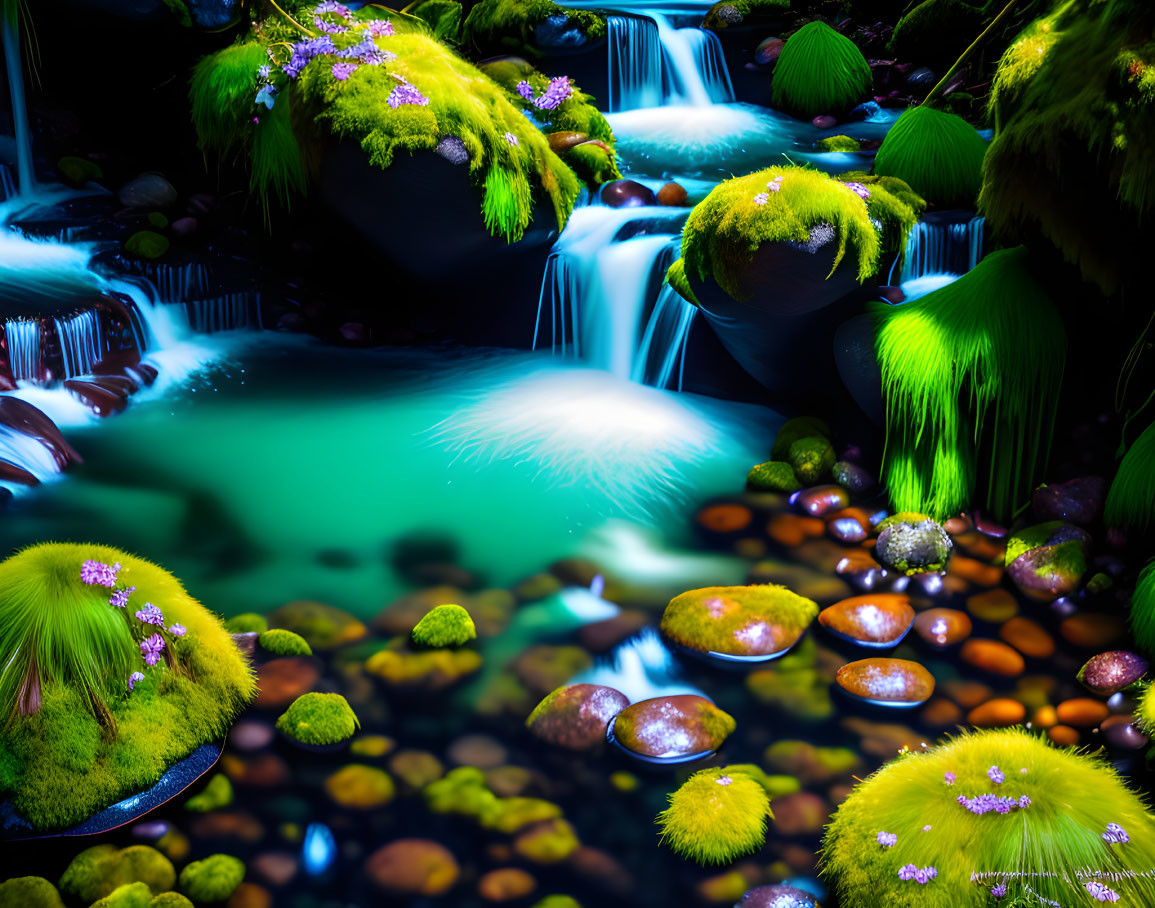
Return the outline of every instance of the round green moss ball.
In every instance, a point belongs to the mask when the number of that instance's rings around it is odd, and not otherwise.
[[[259,634],[258,641],[261,648],[272,654],[279,656],[312,656],[312,649],[304,638],[289,630],[277,628],[265,631]]]
[[[703,864],[727,863],[742,855],[755,851],[764,844],[767,818],[771,816],[769,798],[765,788],[757,781],[742,773],[728,768],[716,768],[696,772],[676,791],[669,796],[669,807],[658,816],[657,821],[662,830],[662,841],[679,854]]]
[[[260,634],[268,630],[268,622],[264,616],[256,613],[243,613],[225,620],[225,629],[233,634],[256,633]]]
[[[785,422],[777,432],[771,454],[772,460],[785,460],[792,444],[796,441],[813,436],[830,437],[830,429],[825,422],[815,417],[796,417]]]
[[[751,469],[747,477],[748,484],[751,488],[789,493],[799,490],[802,486],[796,476],[792,465],[784,461],[771,461],[758,465]]]
[[[436,607],[426,614],[412,630],[412,638],[415,643],[432,648],[439,648],[460,646],[476,638],[476,629],[470,614],[462,607],[455,604],[444,604]]]
[[[837,135],[822,138],[815,144],[818,150],[824,152],[856,152],[861,150],[861,146],[857,139],[843,135]]]
[[[71,862],[59,881],[60,890],[66,894],[74,896],[86,903],[108,896],[116,889],[130,883],[144,883],[154,894],[172,889],[176,881],[176,872],[170,860],[156,849],[145,845],[135,845],[122,849],[106,844],[93,846],[83,851]]]
[[[185,805],[186,809],[195,812],[207,812],[230,805],[233,801],[234,797],[233,787],[228,777],[222,773],[217,773],[208,781],[203,790],[186,801]]]
[[[162,235],[150,230],[143,230],[135,233],[125,242],[124,247],[126,252],[138,258],[151,259],[158,259],[168,251],[171,242]]]
[[[120,886],[107,896],[93,903],[89,908],[149,908],[153,898],[152,890],[144,882],[134,882]]]
[[[49,881],[41,877],[28,876],[10,879],[0,884],[0,908],[64,908],[64,904],[55,886]]]
[[[298,697],[279,718],[276,723],[276,728],[294,741],[311,746],[326,746],[336,744],[349,739],[359,727],[359,721],[344,697],[340,695],[311,692]]]
[[[793,442],[790,446],[787,458],[800,481],[804,483],[815,483],[830,470],[835,461],[835,454],[832,445],[825,437],[813,436]]]
[[[185,896],[177,892],[166,892],[155,896],[149,904],[149,908],[194,908],[193,903]]]
[[[235,857],[223,854],[215,854],[186,866],[180,873],[179,888],[191,900],[196,903],[209,902],[220,902],[229,898],[243,880],[245,873],[245,864]]]
[[[836,115],[852,108],[869,95],[873,82],[873,77],[867,60],[851,40],[821,21],[814,21],[805,25],[787,39],[775,66],[772,83],[772,106],[805,118],[828,114]]]

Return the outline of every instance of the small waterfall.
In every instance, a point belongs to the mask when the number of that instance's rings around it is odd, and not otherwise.
[[[656,21],[633,16],[608,16],[609,68],[609,111],[614,112],[660,106],[663,99],[663,52]]]
[[[63,374],[56,377],[66,379],[88,374],[103,355],[102,328],[99,314],[94,310],[85,310],[69,318],[58,318],[54,320],[64,366]]]
[[[39,321],[24,319],[15,319],[4,322],[4,329],[10,368],[15,379],[20,380],[39,380],[42,376],[41,331]]]
[[[59,473],[60,469],[50,448],[39,440],[7,425],[0,424],[0,459],[16,465],[34,475],[41,481]]]
[[[17,194],[17,187],[15,177],[9,165],[0,163],[0,202],[14,198]]]
[[[205,297],[212,292],[214,285],[212,271],[204,262],[172,263],[150,262],[119,254],[114,259],[116,269],[144,277],[155,287],[157,298],[162,303],[186,302],[193,299]]]
[[[203,333],[211,333],[249,328],[260,327],[260,294],[251,292],[237,292],[209,299],[188,301],[190,326],[196,331]]]
[[[669,94],[666,103],[700,106],[734,101],[733,89],[723,56],[719,39],[711,32],[698,28],[675,28],[667,16],[650,12],[656,23],[664,55],[664,64],[668,74]]]
[[[7,15],[0,14],[0,26],[10,94],[16,144],[19,191],[25,196],[31,196],[35,191],[36,185],[30,129],[25,100],[18,18],[15,14],[10,22]]]
[[[662,696],[689,694],[703,695],[699,689],[680,680],[678,665],[654,628],[647,627],[638,634],[618,645],[607,658],[569,680],[568,684],[586,683],[610,686],[621,692],[633,703]]]
[[[920,221],[911,230],[907,242],[900,279],[902,283],[934,275],[962,275],[972,269],[982,257],[984,217],[976,216],[966,221],[947,222],[939,221]]]
[[[697,308],[688,302],[668,285],[663,284],[645,328],[631,374],[631,380],[657,388],[669,388],[677,370],[676,390],[682,390],[685,355],[691,327],[698,312]]]

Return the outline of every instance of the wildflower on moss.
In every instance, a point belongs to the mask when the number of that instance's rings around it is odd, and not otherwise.
[[[780,192],[782,181],[784,175],[780,175],[767,183],[767,189],[774,192]]]
[[[175,637],[184,637],[187,633],[187,629],[182,625],[178,624],[174,624],[168,627],[168,632]]]
[[[1106,832],[1102,834],[1102,839],[1110,845],[1119,844],[1124,844],[1130,841],[1129,836],[1125,830],[1119,824],[1113,823],[1109,823],[1106,828]]]
[[[878,844],[884,847],[891,847],[895,845],[897,841],[897,834],[880,831],[876,837]]]
[[[154,666],[160,658],[161,653],[165,647],[165,643],[162,637],[158,634],[154,634],[140,642],[140,648],[145,661],[148,666]]]
[[[390,20],[375,19],[370,21],[366,27],[367,32],[373,37],[387,37],[395,35],[395,30]]]
[[[927,832],[931,831],[932,827],[931,825],[927,825],[922,828],[922,832]]]
[[[1113,902],[1118,901],[1120,895],[1102,883],[1095,881],[1091,881],[1086,884],[1087,891],[1098,901],[1108,901]]]
[[[295,79],[314,58],[320,55],[337,53],[337,49],[330,36],[324,35],[296,43],[293,47],[290,60],[284,65],[283,70],[290,79]]]
[[[258,78],[263,81],[270,79],[271,73],[271,64],[263,64],[258,69]]]
[[[843,184],[862,199],[865,200],[870,198],[870,190],[864,185],[857,182],[848,182]]]
[[[160,609],[150,603],[146,603],[142,609],[138,610],[135,614],[136,618],[143,623],[154,625],[163,625],[164,621],[164,616]]]
[[[956,777],[955,773],[951,772],[945,772],[944,775],[945,784],[949,786],[953,786],[956,781]]]
[[[136,671],[129,676],[128,685],[128,689],[130,693],[134,689],[135,683],[144,680],[145,677],[143,673]]]
[[[86,560],[81,566],[81,581],[89,585],[99,585],[111,588],[115,586],[117,581],[117,574],[121,567],[119,561],[113,565],[106,564],[93,560]]]
[[[918,869],[914,864],[908,863],[899,869],[898,876],[900,880],[908,881],[914,879]]]
[[[765,205],[768,200],[768,194],[764,192],[755,195],[753,201],[758,205]]]
[[[116,590],[109,599],[110,604],[118,608],[125,608],[131,594],[137,589],[133,586]]]
[[[1004,882],[998,884],[990,889],[990,893],[995,899],[1000,899],[1006,896],[1007,890],[1007,884]]]
[[[519,147],[519,141],[517,136],[510,132],[505,132],[504,137],[508,144],[514,147]]]
[[[276,101],[277,87],[270,85],[263,85],[255,97],[254,103],[258,105],[262,104],[268,109],[272,109]]]
[[[1031,803],[1031,800],[1028,796],[1024,795],[1018,799],[1018,804],[1020,808],[1024,808],[1029,807]]]
[[[915,879],[921,886],[937,877],[937,869],[931,865],[923,868],[918,869],[915,874]]]
[[[340,34],[348,31],[348,26],[336,23],[331,23],[317,15],[314,19],[314,25],[318,30],[328,34]]]
[[[348,7],[333,0],[325,0],[314,9],[314,25],[320,31],[330,34],[339,34],[348,31],[348,24],[352,19],[352,14]],[[343,22],[334,22],[324,18],[327,13],[337,17]]]
[[[562,76],[551,80],[544,93],[533,102],[537,108],[544,110],[556,110],[565,100],[569,98],[573,91],[572,85],[568,77]]]
[[[427,106],[430,101],[417,88],[400,75],[393,73],[393,77],[401,83],[393,89],[387,99],[388,105],[392,108],[396,108],[404,104]]]
[[[357,64],[346,62],[337,62],[332,65],[331,72],[334,78],[338,81],[346,81],[352,73],[358,69]]]
[[[527,81],[523,80],[517,83],[516,88],[517,93],[526,100],[533,101],[534,99],[534,91],[531,85]]]
[[[1001,784],[1005,779],[1005,775],[997,766],[993,765],[988,770],[988,777],[996,784]]]

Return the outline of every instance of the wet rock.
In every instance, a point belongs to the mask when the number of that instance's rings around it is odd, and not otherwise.
[[[482,658],[476,651],[466,649],[450,650],[442,649],[413,652],[407,651],[402,640],[374,654],[365,663],[365,670],[385,682],[387,686],[400,690],[431,692],[443,690],[481,668]]]
[[[1116,643],[1123,638],[1125,630],[1124,622],[1119,616],[1100,613],[1082,612],[1071,615],[1060,624],[1060,634],[1065,640],[1077,646],[1093,649],[1102,649]]]
[[[1108,719],[1101,725],[1101,732],[1110,747],[1121,750],[1139,750],[1145,748],[1149,743],[1149,738],[1135,727],[1133,723],[1126,717],[1119,716]]]
[[[248,882],[242,882],[230,897],[225,908],[271,908],[273,903],[272,896],[267,890],[256,884]]]
[[[63,469],[70,463],[81,463],[82,459],[67,441],[53,421],[38,408],[18,398],[5,396],[0,398],[0,424],[40,441],[51,453],[59,468]]]
[[[266,882],[273,886],[279,887],[287,884],[295,877],[299,866],[297,858],[292,853],[280,852],[265,852],[256,856],[250,863],[251,869]]]
[[[934,692],[935,680],[929,671],[919,663],[906,660],[887,658],[873,658],[853,662],[841,667],[836,674],[836,683],[849,694],[869,702],[885,705],[907,706],[926,702]]]
[[[221,761],[223,769],[232,781],[239,785],[270,788],[284,784],[290,778],[290,771],[287,763],[273,753],[260,753],[249,759],[243,760],[228,753]]]
[[[736,727],[734,719],[703,697],[688,694],[656,698],[639,702],[626,708],[614,719],[613,734],[615,741],[630,752],[646,757],[662,760],[673,760],[707,754],[716,750]]]
[[[97,416],[106,417],[122,412],[127,407],[127,395],[122,394],[101,386],[93,381],[71,379],[64,382],[64,387],[70,391],[76,398],[89,407]]]
[[[875,548],[875,556],[881,564],[900,573],[911,575],[927,571],[943,571],[950,557],[954,545],[949,536],[937,522],[922,515],[905,513],[889,517],[878,525],[879,534]]]
[[[609,182],[602,187],[601,194],[601,201],[610,207],[635,207],[657,205],[656,195],[649,188],[634,180],[623,179]]]
[[[769,37],[760,42],[755,49],[754,58],[755,62],[763,66],[775,63],[785,44],[784,40],[778,37]]]
[[[965,709],[970,709],[980,704],[992,696],[992,690],[988,685],[975,681],[955,678],[945,681],[942,686],[943,691],[957,703]]]
[[[366,875],[378,888],[397,895],[408,896],[422,895],[432,897],[443,895],[453,887],[459,877],[459,867],[451,852],[443,846],[431,840],[411,838],[397,840],[381,847],[368,858],[365,865]]]
[[[909,88],[923,93],[933,87],[937,80],[937,78],[932,70],[926,67],[918,67],[910,72],[904,80],[904,84]]]
[[[232,812],[217,811],[198,817],[189,824],[189,833],[195,837],[203,839],[231,839],[239,842],[254,843],[260,842],[265,837],[265,829],[254,815],[242,811]]]
[[[865,492],[874,487],[874,480],[871,474],[865,469],[857,464],[845,460],[835,461],[831,469],[832,475],[836,483],[852,492]]]
[[[546,865],[559,863],[569,857],[580,845],[573,827],[562,818],[554,818],[531,826],[517,836],[513,843],[513,851],[520,857],[533,863]]]
[[[1066,725],[1056,725],[1048,729],[1048,737],[1056,746],[1063,747],[1069,747],[1077,745],[1080,740],[1080,733],[1075,729]]]
[[[1065,700],[1056,706],[1056,714],[1059,722],[1075,727],[1090,727],[1098,725],[1108,717],[1109,710],[1106,704],[1099,700],[1084,697]]]
[[[958,724],[962,719],[962,711],[956,704],[943,697],[935,697],[930,700],[920,712],[920,717],[924,724],[933,728],[944,728]]]
[[[915,620],[915,614],[907,596],[899,594],[874,593],[849,598],[826,608],[818,616],[819,623],[841,637],[866,646],[883,647],[894,647],[906,636]]]
[[[585,142],[589,140],[589,136],[585,133],[574,131],[560,131],[551,133],[547,137],[550,148],[555,154],[560,154],[567,150]]]
[[[592,666],[593,659],[581,647],[537,645],[523,651],[512,663],[513,672],[532,694],[542,697],[561,686],[572,677]]]
[[[832,516],[827,523],[827,532],[831,537],[840,542],[850,544],[861,542],[866,539],[868,532],[860,520],[850,516]]]
[[[1022,655],[1010,646],[999,641],[973,638],[964,642],[960,654],[963,661],[976,668],[1001,676],[1012,677],[1022,674],[1025,669],[1025,663]]]
[[[1031,619],[1020,616],[1006,621],[999,629],[999,636],[1005,642],[1013,646],[1026,657],[1036,659],[1045,659],[1054,654],[1055,642],[1052,636],[1039,624]]]
[[[324,788],[334,802],[343,807],[359,809],[371,809],[383,806],[391,801],[395,794],[395,786],[391,777],[379,768],[361,764],[349,764],[326,778],[324,782]]]
[[[656,196],[657,204],[662,206],[677,207],[686,207],[688,195],[686,190],[681,184],[674,182],[668,182],[661,187]]]
[[[1070,524],[1055,521],[1027,528],[1013,535],[1007,545],[1006,556],[1007,572],[1017,587],[1026,595],[1037,600],[1046,601],[1070,594],[1076,590],[1086,570],[1086,550],[1091,540],[1085,531]]]
[[[352,615],[342,610],[320,602],[302,600],[284,605],[274,610],[268,617],[270,627],[288,629],[304,638],[314,650],[328,650],[362,639],[367,633],[367,627]]]
[[[126,207],[141,210],[165,210],[175,205],[177,198],[177,191],[167,179],[156,173],[145,173],[131,180],[122,186],[118,193],[119,202]]]
[[[967,716],[967,723],[981,728],[1008,727],[1022,722],[1026,716],[1026,708],[1021,702],[1008,698],[995,698],[971,709]]]
[[[849,504],[849,496],[847,490],[837,485],[823,485],[801,490],[794,499],[793,505],[812,517],[821,517],[846,508]]]
[[[725,502],[706,505],[695,514],[695,522],[708,536],[722,536],[735,534],[747,528],[753,520],[753,514],[747,506],[736,503]],[[575,584],[589,586],[588,581]]]
[[[976,619],[996,624],[1000,624],[1018,614],[1019,606],[1013,595],[1005,589],[994,589],[983,593],[970,596],[967,600],[967,609]]]
[[[450,745],[445,754],[451,761],[460,765],[471,766],[484,769],[500,766],[508,760],[508,751],[502,743],[491,736],[483,734],[469,734],[456,739]]]
[[[973,624],[965,612],[949,608],[932,608],[920,613],[915,620],[914,627],[919,636],[930,645],[937,647],[952,646],[965,640],[972,632]]]
[[[1099,475],[1072,479],[1062,483],[1041,486],[1032,494],[1032,505],[1037,516],[1044,521],[1063,521],[1079,525],[1091,524],[1100,514],[1105,494],[1105,481]]]
[[[468,164],[470,160],[470,154],[463,141],[458,136],[444,136],[434,148],[435,153],[452,164],[458,166]]]
[[[814,896],[807,891],[784,884],[778,884],[758,887],[746,893],[734,908],[821,908]]]
[[[838,122],[837,118],[831,115],[820,115],[813,118],[811,122],[814,127],[821,130],[825,130],[834,128]]]
[[[262,708],[270,709],[285,706],[312,689],[321,675],[314,662],[309,659],[300,657],[287,657],[273,660],[262,665],[258,670],[258,682],[259,690],[256,705]]]
[[[649,616],[644,612],[632,610],[624,610],[617,615],[604,620],[585,625],[579,631],[580,642],[585,648],[595,653],[605,653],[621,642],[639,631],[649,623]]]
[[[820,832],[828,819],[830,810],[826,801],[819,795],[806,791],[802,791],[779,798],[774,801],[772,826],[777,833],[788,836],[814,834]]]
[[[1132,652],[1120,650],[1113,650],[1095,655],[1085,663],[1077,675],[1079,681],[1091,691],[1102,696],[1109,696],[1139,681],[1146,673],[1149,667],[1148,662],[1140,656]]]
[[[492,870],[482,876],[478,883],[478,892],[484,900],[500,903],[524,898],[533,892],[538,886],[534,877],[526,871],[519,868],[508,867]]]
[[[813,483],[818,481],[830,471],[836,459],[832,444],[826,436],[815,435],[797,439],[790,444],[786,452],[785,458],[792,466],[798,479],[804,483]],[[822,514],[815,514],[812,516],[822,516]]]
[[[605,739],[606,728],[611,720],[629,705],[629,700],[620,692],[612,688],[593,684],[577,684],[559,688],[545,697],[526,720],[527,727],[538,738],[553,745],[580,751],[600,745]]]
[[[34,487],[39,485],[40,481],[34,474],[20,466],[4,459],[0,459],[0,480],[27,486]]]
[[[696,652],[735,657],[768,657],[783,653],[794,645],[818,612],[816,603],[780,586],[759,585],[731,587],[710,587],[686,592],[673,599],[666,608],[661,621],[661,631],[670,640]]]
[[[767,525],[767,532],[770,538],[781,545],[792,548],[801,545],[806,539],[821,536],[825,530],[825,524],[820,519],[782,512],[773,515]]]
[[[174,220],[170,226],[170,230],[175,236],[182,237],[187,237],[194,233],[197,229],[199,224],[196,218],[191,216],[187,216]]]

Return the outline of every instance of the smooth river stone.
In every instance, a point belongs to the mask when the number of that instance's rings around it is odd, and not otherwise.
[[[798,640],[817,614],[817,605],[811,600],[795,594],[785,587],[767,584],[729,587],[710,587],[686,592],[674,598],[664,611],[660,626],[662,634],[675,643],[700,653],[714,653],[732,657],[771,657],[785,652]]]
[[[962,660],[972,666],[994,674],[1011,677],[1022,674],[1025,669],[1025,662],[1023,656],[1008,644],[993,640],[972,638],[965,641],[960,652]]]
[[[1037,600],[1046,601],[1071,594],[1077,589],[1086,568],[1083,554],[1077,550],[1077,542],[1069,542],[1058,545],[1042,546],[1029,550],[1014,560],[1007,568],[1007,573],[1018,588],[1026,595]]]
[[[994,727],[1007,727],[1022,722],[1026,716],[1026,708],[1020,701],[1008,698],[997,698],[988,701],[970,710],[967,716],[967,722],[972,725],[985,728]]]
[[[849,507],[849,494],[846,489],[838,485],[820,485],[799,491],[794,499],[794,505],[812,517],[822,517],[845,508]]]
[[[1075,727],[1091,727],[1099,724],[1109,717],[1109,710],[1106,704],[1099,700],[1085,697],[1066,700],[1056,705],[1056,712],[1059,722]]]
[[[1146,747],[1149,742],[1149,738],[1134,726],[1129,717],[1121,716],[1112,716],[1103,722],[1100,729],[1109,746],[1117,749],[1136,750]]]
[[[1067,617],[1060,625],[1060,633],[1065,640],[1074,645],[1094,649],[1101,649],[1121,640],[1125,631],[1125,624],[1120,616],[1102,613],[1082,612]]]
[[[1011,645],[1028,658],[1041,659],[1049,658],[1055,652],[1055,641],[1051,634],[1039,624],[1031,619],[1019,615],[1007,621],[999,628],[999,636],[1006,643]]]
[[[1113,650],[1096,655],[1086,662],[1077,675],[1079,681],[1092,692],[1104,696],[1109,696],[1129,686],[1139,680],[1148,670],[1148,662],[1140,656],[1129,651]]]
[[[915,613],[906,595],[890,593],[875,593],[848,598],[826,608],[818,616],[819,623],[836,634],[864,646],[881,647],[895,646],[906,636],[915,620]]]
[[[613,739],[625,749],[644,758],[675,761],[708,754],[718,749],[736,726],[735,719],[701,696],[687,694],[649,699],[629,706],[614,719]]]
[[[606,728],[611,720],[628,706],[629,702],[625,695],[610,687],[584,683],[559,688],[545,696],[525,722],[531,733],[547,743],[573,750],[585,750],[601,744],[605,739]]]
[[[890,658],[871,658],[850,663],[837,670],[835,681],[849,694],[869,702],[897,706],[913,706],[927,701],[934,692],[935,679],[927,669],[917,662]]]
[[[915,630],[924,641],[935,647],[946,647],[959,643],[971,635],[973,625],[971,619],[965,612],[955,609],[938,607],[926,610],[918,614],[914,624]]]
[[[1080,525],[1090,524],[1097,518],[1102,507],[1106,488],[1105,480],[1097,475],[1072,479],[1062,483],[1041,486],[1032,494],[1032,505],[1037,516],[1044,521],[1065,521]]]
[[[813,895],[803,890],[783,884],[758,887],[747,892],[734,908],[822,908]]]

